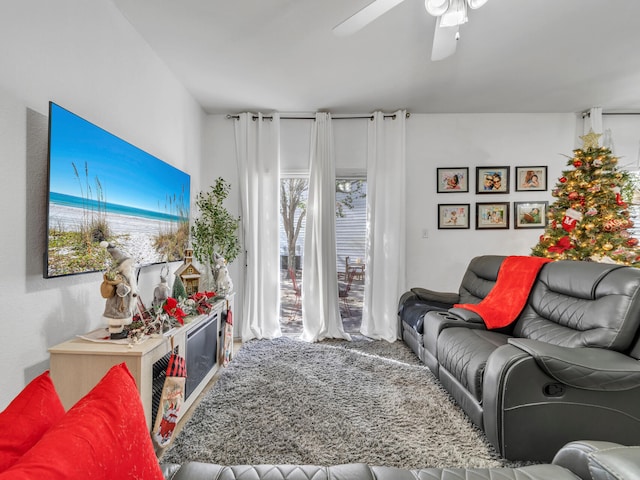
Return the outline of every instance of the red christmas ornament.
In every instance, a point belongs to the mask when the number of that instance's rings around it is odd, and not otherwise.
[[[564,177],[560,177],[559,179],[560,183],[564,183],[563,184],[567,182],[567,178],[563,176]]]
[[[636,246],[639,242],[637,238],[630,237],[626,242],[627,246],[632,247]]]
[[[582,166],[582,161],[578,159],[577,159],[573,161],[573,163],[574,167],[578,168]]]
[[[579,198],[579,194],[576,192],[570,192],[568,196],[568,197],[570,200],[574,200],[578,198]]]

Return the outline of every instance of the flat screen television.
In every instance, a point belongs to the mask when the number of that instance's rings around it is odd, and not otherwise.
[[[136,261],[139,266],[183,259],[189,235],[190,191],[190,176],[185,173],[50,101],[49,111],[47,241],[43,275],[48,278],[106,270],[110,256],[99,242],[106,241],[114,244]]]

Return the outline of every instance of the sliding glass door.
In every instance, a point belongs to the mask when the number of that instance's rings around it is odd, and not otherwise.
[[[345,332],[358,333],[361,325],[365,275],[366,197],[366,183],[364,179],[351,177],[336,179],[336,243],[340,309]],[[281,182],[280,197],[280,256],[281,328],[284,335],[298,336],[302,331],[301,287],[302,277],[302,254],[304,250],[304,235],[306,216],[306,205],[308,190],[308,182],[306,178],[296,177],[282,177]]]

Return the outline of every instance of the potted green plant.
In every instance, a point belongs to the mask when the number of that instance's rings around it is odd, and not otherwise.
[[[227,263],[231,263],[238,255],[240,251],[240,244],[238,234],[239,218],[233,216],[225,207],[223,203],[230,191],[230,184],[219,176],[209,191],[199,193],[195,202],[200,215],[195,219],[191,229],[191,235],[193,252],[196,259],[209,267],[215,282],[219,263],[219,257],[223,258]]]

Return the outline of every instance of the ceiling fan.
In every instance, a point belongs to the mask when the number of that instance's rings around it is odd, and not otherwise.
[[[489,0],[425,0],[425,8],[429,14],[437,17],[431,60],[436,61],[449,57],[455,52],[459,35],[459,26],[468,21],[467,8],[478,9]],[[333,28],[334,35],[350,35],[358,31],[391,9],[405,0],[374,0],[374,1]]]

